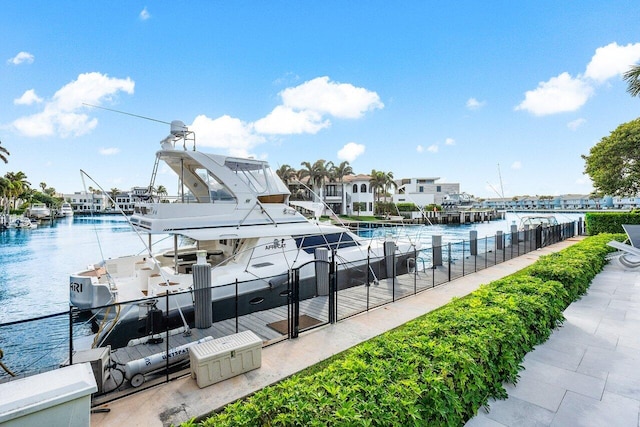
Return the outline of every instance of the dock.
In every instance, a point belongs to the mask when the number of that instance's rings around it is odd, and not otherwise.
[[[265,346],[262,350],[262,367],[200,390],[187,372],[171,381],[95,407],[91,419],[91,425],[95,427],[117,425],[146,426],[163,426],[176,425],[196,417],[201,417],[226,405],[343,351],[357,344],[394,328],[446,304],[454,297],[461,297],[475,290],[481,285],[513,273],[533,263],[541,256],[559,251],[580,241],[582,237],[574,237],[530,253],[525,256],[517,257],[464,276],[442,286],[430,287],[429,275],[438,275],[437,271],[428,272],[421,277],[428,289],[413,296],[413,283],[409,286],[400,278],[405,290],[410,296],[397,299],[395,303],[382,305],[359,314],[344,318],[340,315],[341,321],[303,332],[297,339],[285,340]],[[389,298],[389,291],[381,280],[377,291],[372,284],[369,290],[381,299]],[[347,295],[340,293],[338,304],[344,299],[346,310]]]

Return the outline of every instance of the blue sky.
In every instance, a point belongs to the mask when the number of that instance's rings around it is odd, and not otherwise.
[[[267,159],[274,168],[286,164],[299,169],[301,161],[349,161],[356,173],[368,173],[373,169],[393,172],[395,178],[440,177],[442,182],[460,182],[461,190],[479,197],[589,193],[592,189],[581,155],[621,124],[640,116],[640,99],[629,97],[621,74],[640,59],[640,7],[633,1],[489,1],[433,2],[427,1],[311,2],[258,1],[124,2],[88,1],[66,2],[4,2],[0,22],[0,141],[11,152],[8,165],[0,164],[0,174],[22,170],[34,188],[42,181],[62,192],[82,191],[81,168],[103,188],[128,188],[148,184],[159,143],[168,133],[168,125],[84,106],[88,103],[164,121],[183,120],[195,133],[201,150]],[[172,189],[176,183],[161,171],[158,181]]]

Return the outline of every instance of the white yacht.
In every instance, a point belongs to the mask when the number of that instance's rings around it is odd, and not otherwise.
[[[8,228],[29,229],[33,229],[37,228],[38,224],[37,220],[29,218],[25,216],[20,217],[12,218],[9,223]]]
[[[358,279],[370,277],[376,281],[388,277],[386,263],[393,254],[395,262],[394,272],[398,274],[408,269],[408,258],[413,257],[420,244],[399,238],[391,245],[384,239],[364,239],[343,227],[306,218],[288,204],[290,191],[265,161],[209,154],[195,150],[195,136],[182,122],[174,121],[171,125],[171,133],[162,141],[156,159],[149,188],[154,189],[156,173],[163,162],[178,176],[178,194],[175,198],[159,197],[151,192],[137,202],[130,222],[138,232],[146,234],[150,243],[152,234],[173,236],[172,246],[158,250],[150,248],[147,254],[105,260],[70,276],[70,300],[72,305],[81,309],[91,309],[96,316],[94,345],[124,346],[129,340],[148,334],[148,314],[151,307],[167,311],[166,294],[170,294],[169,315],[171,325],[177,327],[193,318],[194,302],[193,264],[204,259],[212,267],[210,279],[214,317],[219,320],[254,311],[257,302],[261,310],[286,304],[286,295],[289,272],[299,268],[301,282],[313,282],[313,286],[301,286],[301,299],[316,295],[315,269],[316,249],[323,248],[333,254],[338,267],[338,289],[353,286]],[[104,307],[115,303],[125,303],[112,310]]]
[[[60,214],[65,217],[73,216],[74,212],[72,207],[70,203],[65,202],[63,202],[60,208]]]
[[[33,203],[27,210],[26,215],[31,218],[38,219],[42,219],[51,217],[51,212],[49,208],[43,203]]]

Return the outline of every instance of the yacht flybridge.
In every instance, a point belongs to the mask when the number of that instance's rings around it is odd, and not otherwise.
[[[174,121],[157,154],[148,193],[137,202],[130,222],[138,232],[147,234],[150,247],[151,235],[173,235],[172,246],[159,250],[149,247],[147,254],[108,259],[70,276],[70,301],[75,307],[92,310],[96,316],[94,345],[123,346],[130,340],[149,334],[147,318],[150,308],[167,312],[174,317],[176,326],[193,318],[194,264],[205,262],[211,266],[212,309],[217,320],[245,314],[257,300],[264,309],[286,304],[286,299],[281,297],[287,286],[289,271],[300,268],[300,279],[315,282],[314,260],[317,248],[324,248],[335,257],[340,272],[338,282],[339,288],[351,286],[353,274],[367,275],[367,259],[381,263],[385,255],[395,255],[398,266],[406,265],[406,258],[415,256],[416,244],[409,241],[395,241],[393,246],[386,245],[384,240],[361,238],[344,227],[307,219],[288,204],[290,191],[265,161],[210,154],[196,150],[195,136],[181,121]],[[154,191],[156,174],[163,162],[178,176],[178,195],[171,198]],[[370,273],[374,280],[390,276],[383,269]],[[168,308],[162,295],[173,294]],[[307,298],[317,293],[315,288],[305,290]],[[110,304],[119,304],[116,310],[107,309]],[[392,247],[393,254],[385,254],[385,248]]]

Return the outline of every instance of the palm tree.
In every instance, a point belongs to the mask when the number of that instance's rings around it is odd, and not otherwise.
[[[374,169],[372,169],[369,182],[371,188],[374,193],[375,202],[377,203],[379,202],[380,194],[384,187],[385,183],[385,173],[381,171],[377,171]]]
[[[319,190],[319,197],[322,201],[322,187],[325,181],[329,176],[329,170],[327,169],[327,165],[331,165],[331,162],[327,163],[325,160],[321,159],[311,164],[308,162],[301,162],[301,165],[305,167],[297,172],[300,179],[307,177],[308,179],[308,183],[311,187],[312,191],[317,187]]]
[[[627,83],[628,85],[627,91],[634,97],[640,95],[640,64],[631,67],[628,71],[624,73],[623,78]]]
[[[44,182],[40,182],[39,186],[41,187],[43,193],[44,193],[46,188],[47,188],[47,184]]]
[[[342,183],[345,176],[352,175],[354,174],[353,170],[348,161],[343,161],[337,166],[333,165],[330,171],[331,175],[340,182]]]
[[[0,160],[2,160],[5,164],[8,163],[8,160],[6,156],[10,155],[9,151],[5,148],[0,145]],[[1,140],[0,143],[1,145]]]
[[[9,180],[3,177],[0,177],[0,204],[3,208],[7,202],[7,200],[9,196],[9,192],[10,184]]]
[[[281,166],[276,170],[276,173],[280,179],[284,182],[284,184],[288,186],[292,180],[296,177],[297,173],[295,169],[293,169],[290,165],[286,164],[285,164]]]
[[[116,188],[111,188],[111,189],[109,194],[112,201],[112,205],[115,209],[116,205],[116,200],[117,196],[121,191],[120,189]]]
[[[156,191],[160,198],[161,203],[167,195],[168,193],[168,192],[165,186],[161,185],[159,185]]]
[[[27,178],[25,174],[21,171],[15,173],[13,172],[9,172],[4,176],[9,182],[9,197],[13,199],[13,204],[15,210],[16,208],[16,204],[19,197],[30,189],[31,183],[26,180]]]
[[[338,181],[341,185],[342,202],[341,205],[341,214],[344,215],[346,214],[346,197],[343,180],[345,176],[354,174],[353,170],[348,161],[342,161],[338,166],[332,165],[330,172],[331,176]]]
[[[381,195],[386,195],[391,187],[397,188],[397,184],[395,182],[393,178],[393,173],[389,172],[377,171],[374,168],[371,173],[370,184],[371,188],[373,189],[376,203],[379,203]]]
[[[390,193],[389,192],[390,188],[397,188],[397,184],[394,179],[393,172],[387,172],[384,176],[384,188],[385,196]]]

